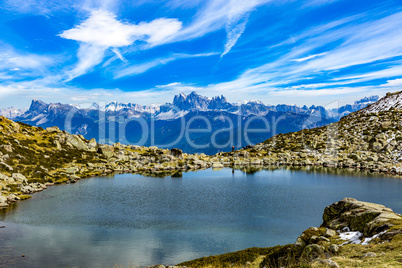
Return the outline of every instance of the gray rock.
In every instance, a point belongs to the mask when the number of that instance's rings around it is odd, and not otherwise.
[[[20,189],[23,194],[30,194],[35,192],[35,189],[32,187],[28,185],[26,186],[22,186]]]
[[[337,232],[336,231],[331,229],[327,229],[324,235],[326,237],[333,237],[337,235]]]
[[[46,128],[46,131],[51,132],[57,132],[55,133],[63,132],[56,126],[52,126],[54,127],[50,127]]]
[[[305,247],[302,253],[301,258],[305,260],[310,261],[317,258],[325,258],[324,248],[322,246],[315,244],[310,244]]]
[[[54,142],[53,142],[56,146],[58,150],[61,150],[62,148],[60,142],[58,140],[54,140]]]
[[[0,195],[0,207],[8,207],[9,205],[7,202],[7,197],[6,197],[2,195]]]
[[[95,138],[91,139],[88,143],[88,145],[90,149],[94,148],[94,150],[97,146],[97,143]]]
[[[24,184],[25,186],[28,182],[27,178],[23,175],[19,173],[14,173],[13,172],[12,177],[15,181],[15,182]]]
[[[331,244],[328,249],[331,253],[336,254],[339,252],[339,246],[335,244]]]
[[[3,166],[6,170],[10,171],[13,171],[13,168],[7,164],[3,162],[0,162],[0,166]]]
[[[325,267],[334,268],[339,268],[340,266],[334,261],[330,259],[324,259],[319,258],[313,262],[315,263],[319,263],[325,266]]]
[[[224,168],[224,165],[219,162],[213,162],[212,164],[212,168],[218,169],[219,168]]]
[[[80,137],[76,135],[69,135],[67,138],[66,143],[68,146],[78,148],[76,149],[83,150],[88,150],[88,147]]]
[[[306,246],[307,245],[305,241],[300,237],[298,237],[292,248],[293,252],[295,252],[295,255],[299,256],[303,251],[303,250]]]
[[[67,168],[65,172],[69,174],[74,174],[78,172],[79,170],[79,168],[77,167],[70,167],[68,168]]]
[[[5,152],[10,152],[10,154],[13,150],[12,146],[10,145],[1,145],[0,148],[3,148],[7,151]]]
[[[114,150],[112,146],[106,145],[103,145],[99,146],[99,147],[97,151],[102,154],[108,158],[112,157],[114,153]]]
[[[7,197],[7,201],[10,202],[14,202],[20,199],[14,194],[9,194]]]
[[[361,256],[361,259],[366,258],[375,257],[378,255],[376,253],[372,252],[368,252],[364,254]]]
[[[1,173],[0,174],[0,182],[3,182],[5,184],[11,184],[15,183],[15,180],[11,177],[9,177]]]
[[[374,142],[372,145],[373,150],[376,152],[380,152],[382,150],[383,146],[382,144],[378,142]]]

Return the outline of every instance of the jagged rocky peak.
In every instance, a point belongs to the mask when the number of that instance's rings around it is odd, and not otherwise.
[[[193,109],[202,110],[206,110],[208,107],[211,101],[211,99],[207,97],[203,96],[200,95],[193,91],[188,95],[183,94],[185,93],[181,93],[175,96],[173,101],[173,105],[179,109],[182,110],[189,110]]]
[[[29,111],[33,111],[40,112],[45,110],[48,106],[48,104],[46,104],[46,103],[42,101],[37,99],[33,99],[30,106]]]
[[[226,97],[225,97],[222,95],[220,96],[213,97],[209,104],[208,109],[215,110],[228,109],[232,107],[233,105],[227,101]]]
[[[90,107],[87,109],[92,110],[100,110],[101,108],[99,104],[94,102],[95,103],[92,103]]]

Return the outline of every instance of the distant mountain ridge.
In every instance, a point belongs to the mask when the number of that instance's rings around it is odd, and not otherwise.
[[[220,151],[230,150],[233,146],[237,149],[247,145],[261,142],[276,134],[297,131],[302,129],[322,126],[337,121],[343,116],[365,107],[379,98],[374,96],[357,101],[352,105],[348,105],[335,109],[327,110],[321,106],[301,107],[294,105],[266,105],[259,101],[246,101],[242,103],[231,103],[223,96],[209,98],[193,92],[187,95],[182,93],[175,96],[172,103],[148,106],[131,103],[126,103],[111,102],[102,107],[95,103],[87,108],[66,104],[56,103],[47,104],[42,101],[34,99],[27,111],[12,118],[14,120],[43,128],[55,126],[74,134],[80,134],[89,139],[96,138],[97,142],[108,143],[122,142],[147,146],[156,145],[162,148],[169,147],[176,147],[190,153],[201,153],[214,154]],[[256,130],[246,134],[247,128]],[[189,132],[183,133],[183,129],[191,128]],[[196,148],[190,144],[202,144]]]
[[[10,119],[14,118],[21,115],[25,112],[26,112],[26,109],[20,109],[13,107],[7,107],[9,108],[1,109],[0,110],[0,116],[3,116]]]

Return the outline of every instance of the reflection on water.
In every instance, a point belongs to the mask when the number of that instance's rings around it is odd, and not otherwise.
[[[381,203],[392,208],[397,212],[402,212],[401,193],[402,180],[382,177],[367,173],[358,173],[352,170],[344,170],[317,168],[272,169],[262,171],[248,170],[246,174],[239,170],[223,169],[219,171],[206,170],[185,173],[180,177],[152,178],[129,174],[83,180],[75,184],[57,186],[35,195],[32,199],[20,202],[0,213],[0,227],[0,262],[6,267],[69,267],[73,266],[88,267],[105,267],[120,264],[150,265],[159,263],[173,264],[203,256],[223,253],[255,246],[265,247],[280,244],[293,243],[297,236],[307,227],[320,225],[322,213],[326,206],[347,196],[365,201]]]

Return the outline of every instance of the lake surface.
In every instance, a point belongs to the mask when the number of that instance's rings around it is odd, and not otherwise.
[[[353,197],[359,200],[380,203],[392,208],[395,212],[402,213],[402,179],[376,176],[354,172],[333,171],[325,169],[293,170],[284,169],[259,171],[253,174],[247,174],[238,170],[224,169],[216,171],[209,170],[185,173],[182,178],[153,178],[129,174],[83,180],[75,184],[55,186],[35,195],[31,199],[18,203],[11,208],[0,212],[0,233],[0,267],[112,267],[116,264],[141,266],[159,264],[174,264],[200,257],[234,251],[256,246],[263,247],[292,243],[302,231],[311,226],[320,226],[323,208],[346,197]]]

